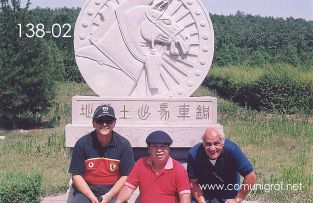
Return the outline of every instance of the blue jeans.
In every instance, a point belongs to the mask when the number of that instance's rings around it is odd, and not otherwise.
[[[90,203],[90,200],[84,195],[78,192],[74,192],[74,189],[71,185],[68,191],[68,194],[67,203]],[[115,198],[114,198],[109,202],[111,203],[115,202]]]

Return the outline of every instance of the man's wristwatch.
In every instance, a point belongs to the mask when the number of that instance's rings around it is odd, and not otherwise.
[[[241,199],[238,197],[236,197],[235,200],[237,203],[241,203]]]

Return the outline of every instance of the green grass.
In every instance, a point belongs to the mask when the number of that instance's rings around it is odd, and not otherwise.
[[[313,131],[312,116],[299,116],[295,118],[287,115],[275,115],[259,112],[238,106],[233,103],[218,97],[218,115],[219,123],[224,126],[227,137],[237,142],[245,153],[253,163],[258,179],[258,183],[263,183],[267,184],[272,183],[302,183],[303,187],[301,191],[269,191],[259,190],[253,191],[249,198],[253,200],[262,200],[266,202],[312,202],[313,196]],[[71,98],[75,95],[95,95],[86,84],[68,83],[60,83],[57,87],[57,97],[54,103],[56,104],[45,118],[47,121],[55,118],[56,127],[40,129],[35,129],[27,131],[19,130],[10,131],[0,130],[0,136],[6,136],[5,140],[0,142],[0,171],[41,171],[43,176],[42,189],[42,196],[53,195],[66,191],[70,177],[67,171],[69,166],[70,156],[69,150],[64,147],[64,128],[66,124],[71,122]],[[216,96],[216,94],[201,86],[192,96]]]
[[[50,113],[43,119],[48,122],[55,119],[53,124],[57,124],[57,126],[49,128],[44,128],[28,130],[13,130],[15,131],[0,130],[0,136],[6,136],[6,140],[0,141],[0,171],[24,171],[28,172],[37,171],[41,171],[43,176],[42,189],[42,196],[46,196],[61,193],[66,191],[70,177],[67,171],[68,169],[70,158],[70,150],[64,147],[64,128],[66,124],[71,122],[71,98],[75,95],[95,95],[86,84],[68,83],[59,83],[57,86],[57,97],[55,98],[54,105],[51,109]]]

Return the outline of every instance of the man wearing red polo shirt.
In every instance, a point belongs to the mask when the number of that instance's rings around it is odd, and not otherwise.
[[[180,163],[169,156],[170,149],[169,147],[173,142],[170,136],[166,133],[162,131],[155,131],[148,135],[146,140],[149,156],[140,159],[136,162],[123,187],[119,193],[115,203],[121,203],[127,201],[138,186],[140,191],[140,203],[191,203],[190,193],[191,194],[189,181],[187,173],[184,167]]]

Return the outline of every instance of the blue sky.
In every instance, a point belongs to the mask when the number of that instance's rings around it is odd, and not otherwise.
[[[313,20],[313,0],[201,0],[207,8],[210,13],[217,14],[222,14],[227,15],[237,13],[235,12],[239,10],[247,14],[258,15],[263,16],[284,17],[284,18],[288,17],[301,18],[308,20]],[[31,0],[33,7],[39,6],[40,7],[52,7],[50,8],[59,7],[80,7],[84,4],[85,0]]]

